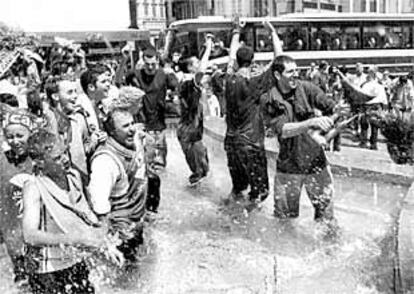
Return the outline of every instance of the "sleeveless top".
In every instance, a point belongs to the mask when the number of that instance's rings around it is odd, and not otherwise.
[[[112,189],[110,197],[111,211],[109,214],[110,228],[113,233],[118,232],[121,239],[126,240],[133,238],[137,230],[142,229],[142,220],[145,214],[145,205],[147,190],[146,168],[142,155],[134,150],[130,150],[122,146],[109,136],[106,144],[99,147],[93,156],[92,160],[98,156],[104,154],[108,155],[116,164],[120,170],[120,175]]]

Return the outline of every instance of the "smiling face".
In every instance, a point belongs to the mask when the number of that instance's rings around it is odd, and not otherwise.
[[[58,91],[59,98],[63,111],[67,114],[69,114],[75,111],[76,105],[77,100],[78,96],[75,82],[64,80],[59,83],[59,93]]]
[[[7,142],[11,148],[14,153],[19,156],[23,156],[23,155],[27,154],[28,148],[28,144],[27,144],[30,134],[30,133],[29,129],[22,125],[18,124],[9,124],[5,129],[5,135]]]
[[[134,120],[132,114],[126,111],[117,111],[112,114],[113,128],[110,132],[111,137],[120,144],[125,147],[129,149],[134,150],[135,149],[134,138],[136,130],[134,124]]]
[[[288,93],[297,88],[298,71],[297,66],[295,62],[288,62],[284,63],[284,69],[282,73],[277,72],[276,70],[275,75],[275,76],[277,80],[281,91],[285,93]]]

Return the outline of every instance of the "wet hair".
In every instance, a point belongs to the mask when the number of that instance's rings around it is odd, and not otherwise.
[[[274,60],[271,67],[273,72],[277,72],[281,74],[285,69],[285,64],[295,62],[293,58],[289,56],[285,55],[278,55]]]
[[[130,105],[117,105],[110,109],[106,116],[105,120],[103,122],[103,127],[106,132],[110,135],[112,134],[115,128],[114,121],[114,117],[116,113],[128,113],[132,115],[133,117],[133,114],[130,109],[129,106]]]
[[[236,59],[239,67],[249,67],[252,63],[254,56],[254,52],[252,48],[247,46],[243,46],[239,48],[236,53]]]
[[[88,86],[91,84],[95,86],[99,76],[109,71],[108,67],[107,66],[100,63],[98,63],[89,67],[86,71],[81,74],[80,79],[81,86],[85,94],[88,94]]]
[[[58,141],[57,136],[43,129],[39,129],[39,130],[31,134],[28,140],[28,153],[31,159],[36,160],[43,160],[46,154],[50,153],[54,146]]]
[[[143,57],[152,58],[155,56],[156,57],[157,57],[157,53],[154,47],[150,47],[146,48],[143,52]]]

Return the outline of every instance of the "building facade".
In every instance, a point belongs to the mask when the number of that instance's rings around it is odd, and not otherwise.
[[[414,0],[346,0],[345,3],[347,9],[344,11],[351,12],[362,12],[383,13],[414,13]]]
[[[160,32],[164,31],[166,28],[166,0],[136,0],[137,10],[137,24],[140,29],[147,30],[150,32],[150,38],[152,43],[155,44],[158,40]]]

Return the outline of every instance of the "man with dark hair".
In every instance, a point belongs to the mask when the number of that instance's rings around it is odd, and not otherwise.
[[[182,108],[180,121],[177,130],[177,136],[185,156],[188,165],[192,173],[189,178],[190,185],[194,185],[201,181],[207,174],[209,170],[208,156],[206,147],[202,144],[203,128],[203,107],[200,101],[201,97],[201,81],[207,66],[208,60],[213,44],[211,35],[206,35],[206,49],[201,60],[195,57],[181,58],[178,63],[180,68],[183,73],[183,80],[181,83],[180,95]]]
[[[231,192],[224,202],[227,202],[232,199],[240,199],[244,198],[243,191],[250,187],[249,196],[247,206],[252,208],[265,199],[268,195],[268,183],[267,162],[264,144],[265,132],[260,102],[261,95],[266,92],[272,87],[273,81],[273,76],[269,67],[261,74],[254,74],[251,66],[253,61],[254,53],[252,48],[243,46],[238,49],[238,41],[240,33],[240,29],[236,21],[236,29],[233,30],[233,37],[230,52],[231,60],[237,60],[239,70],[234,74],[232,74],[233,69],[230,64],[227,74],[222,81],[225,83],[226,117],[227,130],[225,138],[224,146],[227,156],[229,169],[232,180],[233,187]],[[281,49],[279,39],[273,26],[267,21],[264,25],[271,33],[274,45],[274,50],[275,56]],[[217,82],[217,76],[212,78]]]
[[[89,124],[95,126],[93,127],[102,129],[102,124],[105,119],[105,109],[101,101],[108,97],[109,92],[111,84],[111,75],[108,67],[102,64],[96,64],[90,67],[86,71],[81,74],[80,79],[81,86],[86,96],[80,95],[79,98],[79,103],[90,115]],[[92,107],[89,106],[91,101]]]
[[[275,57],[272,68],[276,81],[273,88],[267,94],[265,99],[267,106],[272,108],[275,117],[272,121],[272,126],[278,136],[280,148],[276,166],[277,170],[274,187],[275,209],[275,216],[279,218],[296,218],[299,214],[299,200],[302,188],[304,186],[315,209],[315,220],[331,223],[334,219],[332,198],[333,194],[333,180],[329,165],[326,158],[324,150],[309,134],[309,130],[318,129],[325,131],[329,130],[333,125],[332,119],[326,115],[332,114],[336,102],[327,98],[321,89],[310,82],[298,80],[298,71],[296,63],[291,57],[284,55]],[[314,109],[321,111],[323,116],[315,117]]]
[[[146,94],[143,98],[143,106],[140,117],[142,117],[144,121],[146,132],[153,137],[155,143],[146,146],[149,160],[148,165],[152,167],[149,171],[148,188],[147,209],[153,212],[157,212],[160,200],[160,189],[161,181],[156,169],[160,167],[166,167],[166,160],[167,152],[165,115],[166,109],[166,101],[167,89],[175,91],[178,86],[177,78],[173,72],[167,73],[161,68],[159,68],[159,58],[154,47],[149,47],[143,51],[143,60],[144,64],[142,68],[131,73],[126,79],[128,84],[142,89]]]
[[[145,213],[145,207],[147,187],[147,180],[143,146],[136,135],[137,130],[133,116],[125,106],[119,105],[110,108],[104,126],[109,137],[105,145],[100,146],[92,157],[89,189],[93,209],[102,223],[107,223],[111,234],[118,235],[122,242],[119,249],[127,260],[135,261],[138,247],[143,241],[142,231],[143,227],[142,223]]]

